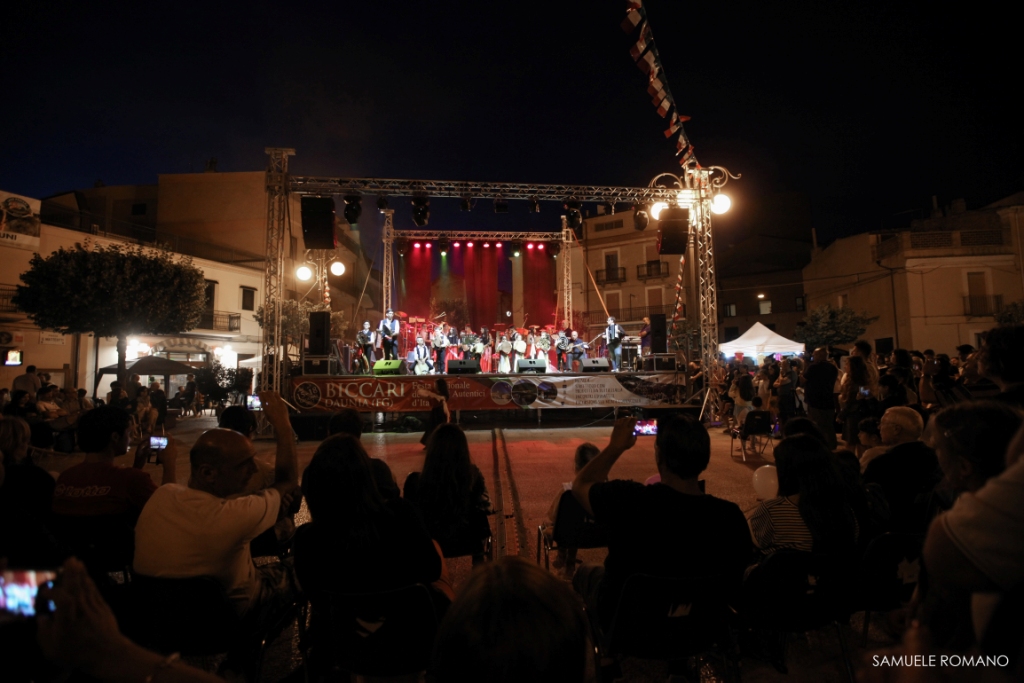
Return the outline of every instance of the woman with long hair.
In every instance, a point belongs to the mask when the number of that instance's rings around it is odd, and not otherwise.
[[[729,397],[733,399],[734,407],[733,416],[735,420],[735,427],[743,427],[746,414],[752,410],[752,401],[756,394],[753,383],[753,379],[748,372],[741,372],[734,381],[732,387],[729,392]]]
[[[753,510],[748,519],[754,543],[765,557],[781,549],[838,554],[854,552],[858,528],[853,510],[848,500],[847,488],[828,449],[820,439],[805,434],[785,438],[776,446],[775,455],[778,479],[778,497],[762,502]]]
[[[294,540],[295,574],[314,607],[314,618],[326,608],[326,592],[373,592],[398,588],[417,583],[433,584],[442,578],[443,561],[419,515],[410,503],[400,498],[385,499],[377,488],[370,458],[358,440],[348,435],[335,435],[321,443],[302,476],[302,490],[313,521],[298,528]],[[435,586],[440,595],[452,595],[441,586]]]
[[[428,441],[422,473],[412,472],[404,483],[404,496],[419,509],[433,538],[439,543],[447,556],[472,554],[475,562],[482,561],[483,542],[491,533],[487,515],[490,509],[489,499],[482,473],[471,461],[467,438],[461,429],[455,424],[443,424],[436,428]]]
[[[873,415],[875,400],[878,394],[877,382],[866,361],[861,356],[847,356],[846,361],[847,365],[846,372],[841,383],[839,393],[840,413],[843,423],[843,437],[849,447],[854,448],[858,441],[858,427],[860,420]]]
[[[451,417],[448,402],[450,397],[446,380],[437,378],[433,391],[423,388],[416,390],[416,396],[432,400],[430,415],[424,433],[419,442],[426,446],[429,438],[435,429],[440,425],[449,423]]]

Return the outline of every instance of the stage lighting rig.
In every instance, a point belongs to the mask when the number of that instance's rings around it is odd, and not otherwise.
[[[615,203],[610,201],[605,201],[601,205],[604,209],[605,215],[615,215]]]
[[[648,227],[650,218],[647,207],[642,205],[636,205],[634,208],[634,228],[638,231],[643,231]]]
[[[399,238],[395,240],[395,247],[397,252],[399,256],[404,256],[408,249],[408,240],[405,238]]]
[[[580,210],[581,204],[575,197],[569,197],[563,202],[563,207],[566,211],[566,224],[575,233],[577,238],[582,238],[582,215]]]
[[[503,214],[508,213],[508,202],[503,197],[499,196],[494,199],[494,210],[496,214]]]
[[[448,237],[440,237],[438,240],[438,245],[441,255],[443,256],[447,254],[449,250],[450,244]]]
[[[523,246],[523,242],[520,240],[513,240],[511,243],[512,252],[514,257],[519,257],[522,251]]]
[[[552,257],[557,258],[557,257],[561,250],[561,244],[556,241],[549,243],[548,250]]]
[[[346,221],[351,225],[356,225],[361,215],[361,196],[357,195],[346,195],[344,198],[345,207],[343,213]]]
[[[389,206],[387,197],[382,195],[377,197],[376,204],[377,208],[379,212],[383,213]]]
[[[413,207],[412,214],[413,220],[416,225],[420,227],[424,227],[428,224],[430,212],[429,210],[430,202],[429,197],[423,194],[419,194],[414,196],[411,202]]]
[[[472,198],[467,196],[462,198],[460,204],[460,210],[464,212],[470,212],[474,205]]]
[[[534,213],[540,213],[540,200],[536,196],[532,196],[529,200],[529,212]]]

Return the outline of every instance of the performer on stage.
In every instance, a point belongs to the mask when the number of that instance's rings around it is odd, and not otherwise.
[[[525,353],[525,343],[521,334],[519,333],[517,328],[509,327],[506,334],[507,341],[511,344],[512,348],[508,358],[510,369],[508,372],[515,372],[517,359],[524,354],[517,350],[517,346],[522,346]],[[523,342],[519,345],[517,342]]]
[[[446,359],[446,367],[447,365],[447,361],[460,359],[461,357],[459,344],[460,340],[460,336],[457,328],[453,325],[449,325],[446,330],[446,336],[448,340],[448,343]]]
[[[447,329],[447,323],[441,323],[435,330],[433,337],[433,345],[435,356],[435,371],[439,374],[446,374],[446,363],[447,349],[449,342],[446,327]]]
[[[622,355],[622,340],[625,336],[625,332],[621,326],[617,324],[614,317],[609,316],[607,320],[607,326],[603,334],[607,343],[608,357],[612,362],[613,372],[619,372],[620,370]]]
[[[381,341],[385,360],[395,360],[398,356],[398,336],[400,328],[400,322],[394,318],[394,310],[389,308],[386,312],[386,317],[380,321],[378,328],[381,337]]]
[[[570,338],[572,333],[571,329],[568,333],[564,330],[560,330],[555,344],[556,354],[557,368],[559,372],[564,372],[568,369],[571,370],[571,366],[568,361],[568,357],[570,349]]]
[[[479,342],[482,346],[482,350],[480,360],[482,373],[488,373],[492,371],[492,354],[493,352],[491,335],[487,327],[482,327],[480,333],[480,338]]]
[[[503,333],[496,349],[498,353],[499,360],[498,361],[497,372],[501,374],[507,374],[511,373],[511,357],[513,353],[512,348],[512,344],[508,339],[507,335]]]
[[[431,359],[431,350],[426,345],[422,336],[417,336],[415,345],[413,352],[414,361],[413,374],[420,375],[434,372],[434,365]]]
[[[571,333],[570,348],[570,353],[572,361],[571,367],[574,371],[577,364],[582,360],[587,358],[586,350],[589,349],[589,345],[578,337],[578,333],[574,329]]]
[[[357,333],[357,343],[362,350],[364,360],[367,365],[365,371],[369,371],[376,359],[373,347],[377,346],[377,335],[371,328],[369,321],[364,321],[362,330]]]
[[[641,343],[641,356],[648,356],[651,352],[651,329],[650,318],[645,316],[642,320],[644,324],[641,329],[640,333]]]
[[[459,347],[461,351],[461,357],[465,360],[479,360],[479,353],[477,353],[477,348],[479,341],[479,337],[474,332],[468,322],[464,327],[463,331],[459,339]]]

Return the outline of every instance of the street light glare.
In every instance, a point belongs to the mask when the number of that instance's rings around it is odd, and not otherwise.
[[[655,202],[651,208],[650,215],[653,219],[657,220],[659,217],[661,212],[669,206],[666,202]]]
[[[727,194],[719,193],[714,198],[711,205],[711,211],[716,214],[722,214],[728,211],[731,207],[731,200]]]
[[[333,275],[338,276],[342,276],[345,272],[345,268],[344,264],[339,261],[331,262],[330,271]]]
[[[309,267],[305,266],[300,266],[296,271],[296,276],[299,280],[304,281],[309,281],[312,277],[312,271]]]

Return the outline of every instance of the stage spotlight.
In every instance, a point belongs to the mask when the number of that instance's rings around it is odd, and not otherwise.
[[[484,248],[488,248],[490,247],[490,243],[488,242],[484,242],[483,245]]]
[[[415,242],[413,246],[418,249],[421,248],[421,244],[419,242]]]
[[[333,261],[330,266],[330,273],[336,276],[342,276],[345,272],[345,267],[343,263],[339,261]]]
[[[431,249],[433,245],[431,242],[427,242],[426,241],[425,246],[427,249]]]
[[[535,196],[534,196],[529,199],[529,211],[532,213],[540,213],[540,203],[539,199]]]
[[[425,195],[415,195],[411,201],[413,208],[412,213],[413,221],[417,226],[422,227],[428,224],[430,212],[429,207],[430,203],[429,198]]]
[[[720,193],[715,196],[711,204],[711,211],[716,214],[722,214],[728,211],[731,207],[731,200],[728,195]]]
[[[449,249],[450,243],[448,238],[444,237],[440,237],[438,240],[438,245],[442,256],[446,255]]]
[[[376,205],[378,209],[378,211],[383,212],[388,208],[388,201],[386,196],[378,196],[376,201]]]
[[[497,242],[496,244],[495,242],[495,246],[496,248],[500,248],[503,246],[501,242]]]
[[[500,196],[495,198],[494,203],[494,209],[495,213],[502,214],[508,213],[508,202],[502,197]]]
[[[475,244],[471,241],[468,241],[466,245],[468,247],[473,247],[474,245]]]
[[[653,204],[650,209],[650,217],[655,220],[659,220],[662,211],[668,208],[668,202],[660,201]]]
[[[528,250],[533,250],[534,248],[534,244],[532,243],[527,243],[526,247],[527,247]]]
[[[522,241],[518,240],[513,240],[511,243],[512,252],[514,257],[519,257],[521,253],[523,245]]]
[[[548,248],[549,252],[553,257],[557,257],[561,250],[561,244],[558,242],[551,242]]]
[[[308,281],[312,278],[313,274],[312,270],[307,266],[300,266],[296,271],[296,277],[301,281]]]
[[[344,198],[345,207],[343,213],[346,221],[351,225],[356,225],[361,215],[361,196],[357,195],[346,195]]]
[[[578,239],[582,239],[582,215],[580,209],[581,203],[574,197],[569,197],[564,202],[563,207],[566,211],[566,219],[567,225],[574,233]]]
[[[464,212],[468,212],[472,210],[473,206],[473,202],[471,197],[462,197],[460,204],[460,209]]]
[[[457,248],[460,247],[460,242],[457,242],[457,241],[453,243],[453,247]]]
[[[537,249],[543,251],[545,248],[544,244],[538,244],[537,247]]]
[[[634,228],[638,231],[642,231],[646,229],[649,223],[649,215],[646,207],[640,205],[634,206]]]
[[[404,256],[408,248],[408,240],[404,238],[400,238],[395,241],[395,247],[397,252],[399,256]],[[415,245],[419,248],[419,243]]]

